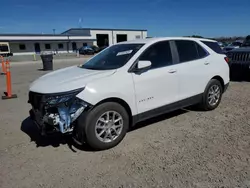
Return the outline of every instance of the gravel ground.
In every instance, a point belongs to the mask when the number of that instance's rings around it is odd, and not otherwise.
[[[35,79],[46,72],[37,70],[42,67],[40,63],[34,64],[16,65],[12,67],[13,92],[19,95],[17,99],[0,101],[0,187],[12,188],[23,187],[27,188],[44,187],[105,187],[109,188],[114,187],[119,188],[136,187],[200,187],[204,188],[211,187],[250,187],[250,84],[246,82],[231,82],[228,90],[223,97],[222,103],[216,110],[209,112],[202,112],[191,110],[179,110],[136,125],[136,129],[128,133],[124,140],[116,147],[107,151],[97,152],[90,151],[88,147],[77,147],[70,139],[59,136],[49,138],[45,140],[39,136],[35,127],[27,117],[30,106],[27,102],[28,85]],[[76,62],[65,62],[55,64],[56,69],[74,64],[79,64],[80,60]],[[3,93],[5,85],[4,76],[0,76],[0,92]]]

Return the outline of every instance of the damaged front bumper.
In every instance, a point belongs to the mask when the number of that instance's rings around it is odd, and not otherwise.
[[[32,105],[32,109],[30,111],[30,115],[31,119],[35,122],[38,127],[43,135],[52,133],[56,132],[60,132],[64,134],[67,133],[72,133],[75,126],[75,122],[82,113],[91,107],[91,105],[80,99],[75,96],[82,90],[74,91],[62,94],[56,94],[44,95],[32,92],[29,93],[29,100],[28,102]]]

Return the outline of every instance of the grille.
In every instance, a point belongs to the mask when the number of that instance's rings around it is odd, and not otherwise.
[[[240,62],[250,61],[250,52],[236,52],[238,53],[235,52],[231,54],[230,53],[230,57],[232,61],[242,61]]]
[[[33,92],[29,92],[29,103],[36,109],[40,109],[42,105],[43,100],[43,96],[42,94],[38,94]]]

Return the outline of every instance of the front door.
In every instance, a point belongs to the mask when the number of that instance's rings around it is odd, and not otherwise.
[[[36,53],[40,53],[41,49],[40,48],[40,44],[39,43],[35,43],[34,45],[35,51]]]
[[[151,61],[152,64],[150,69],[140,74],[132,73],[135,86],[136,97],[137,103],[138,113],[146,112],[178,101],[178,93],[179,85],[177,72],[176,67],[173,63],[172,55],[169,41],[165,41],[154,44],[147,49],[143,53],[139,58],[139,60],[146,60]]]

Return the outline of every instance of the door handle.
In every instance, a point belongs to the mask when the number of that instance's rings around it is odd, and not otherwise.
[[[167,72],[172,73],[174,73],[178,71],[174,69],[173,69],[172,69]]]
[[[209,65],[210,63],[209,62],[205,62],[204,65]]]

